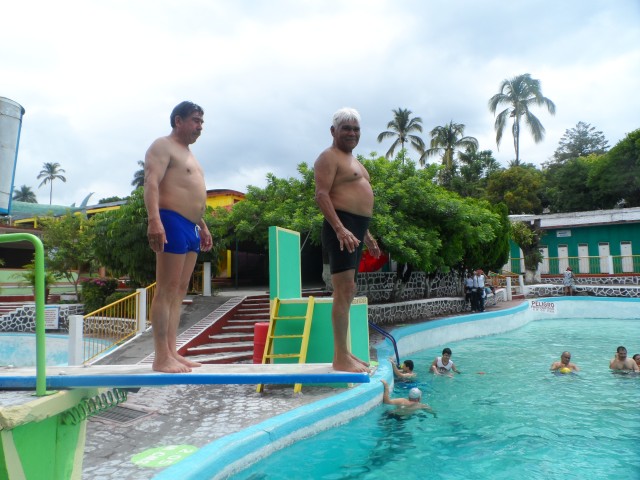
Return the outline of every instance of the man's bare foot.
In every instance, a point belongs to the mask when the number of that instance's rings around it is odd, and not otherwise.
[[[345,355],[347,356],[334,357],[333,365],[333,369],[337,371],[341,371],[357,373],[364,373],[369,371],[368,368],[359,361],[354,360],[350,355]]]
[[[155,371],[167,373],[186,373],[191,372],[191,368],[172,357],[168,357],[164,359],[155,358],[153,364],[152,369]]]
[[[362,365],[368,369],[370,367],[369,363],[366,362],[360,359],[351,353],[349,353],[349,356],[354,360]]]
[[[188,366],[186,367],[190,367],[194,368],[202,366],[202,364],[197,362],[192,361],[176,353],[174,356],[175,359],[182,364]]]

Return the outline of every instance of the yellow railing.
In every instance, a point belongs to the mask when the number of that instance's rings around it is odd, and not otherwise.
[[[83,320],[84,353],[85,363],[89,362],[106,351],[126,341],[137,334],[140,315],[140,293],[137,291],[111,304],[84,315]],[[156,287],[156,282],[145,289],[146,293],[145,306],[146,304],[145,325],[147,329],[151,324],[150,311]]]

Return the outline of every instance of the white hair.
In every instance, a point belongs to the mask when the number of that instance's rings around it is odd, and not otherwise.
[[[333,116],[333,127],[338,128],[342,124],[351,121],[355,121],[360,123],[360,115],[357,110],[352,108],[344,107],[335,112]]]

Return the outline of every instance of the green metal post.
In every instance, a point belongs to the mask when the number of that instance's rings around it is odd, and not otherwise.
[[[24,241],[29,241],[34,245],[35,251],[35,295],[36,317],[36,396],[43,396],[47,395],[46,388],[46,382],[45,321],[45,299],[44,248],[40,239],[35,235],[26,233],[0,234],[0,243],[4,243]]]

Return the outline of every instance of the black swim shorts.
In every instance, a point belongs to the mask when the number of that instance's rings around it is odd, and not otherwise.
[[[335,232],[329,223],[325,219],[323,223],[322,234],[322,240],[323,248],[328,252],[331,274],[338,273],[349,270],[354,269],[357,274],[361,254],[364,243],[364,237],[369,225],[371,218],[338,210],[336,212],[344,227],[350,231],[361,242],[353,253],[349,252],[346,247],[340,251],[340,243]]]

